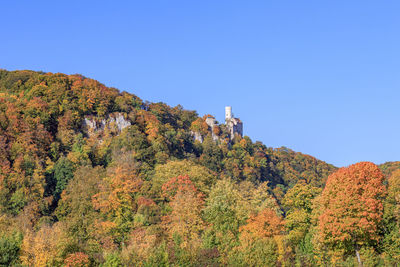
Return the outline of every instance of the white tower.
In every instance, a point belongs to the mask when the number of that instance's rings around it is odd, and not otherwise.
[[[230,106],[226,106],[225,109],[225,120],[229,120],[232,119],[233,116],[232,111],[232,107]]]

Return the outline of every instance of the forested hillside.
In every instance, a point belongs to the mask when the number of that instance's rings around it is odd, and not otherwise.
[[[12,71],[0,70],[0,265],[45,266],[282,266],[355,265],[361,260],[365,266],[394,265],[400,260],[399,205],[399,174],[397,163],[382,165],[381,170],[372,163],[362,163],[339,169],[313,157],[284,148],[270,148],[247,137],[237,136],[231,141],[223,124],[213,133],[218,135],[218,141],[213,141],[204,116],[200,117],[195,111],[186,110],[181,106],[171,107],[163,103],[149,103],[130,93],[120,91],[83,76],[26,71]],[[203,142],[194,141],[193,132],[199,132],[206,137]]]

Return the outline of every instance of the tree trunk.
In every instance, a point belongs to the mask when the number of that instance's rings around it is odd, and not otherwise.
[[[360,256],[358,249],[355,249],[356,254],[358,262],[359,267],[362,267],[363,266]]]

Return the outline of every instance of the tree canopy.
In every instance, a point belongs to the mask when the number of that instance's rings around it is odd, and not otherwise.
[[[205,121],[210,115],[200,116],[194,111],[186,110],[181,106],[172,107],[164,103],[149,103],[128,92],[123,92],[81,75],[71,75],[26,71],[12,71],[0,70],[0,265],[53,266],[283,266],[357,265],[357,256],[365,266],[394,265],[400,260],[399,245],[399,164],[395,162],[381,165],[380,169],[372,163],[364,162],[340,169],[313,157],[285,148],[271,148],[246,136],[235,136],[231,141],[226,125],[218,124],[211,129]],[[202,136],[202,143],[194,138],[196,132]]]

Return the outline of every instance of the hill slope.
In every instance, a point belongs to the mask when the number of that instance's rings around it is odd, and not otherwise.
[[[113,149],[130,149],[138,152],[134,158],[142,163],[141,169],[147,172],[152,170],[155,165],[165,163],[169,160],[182,159],[189,159],[214,171],[231,177],[238,181],[249,180],[256,182],[268,181],[273,185],[293,186],[300,178],[322,187],[328,174],[335,169],[332,165],[327,164],[312,157],[283,148],[277,149],[268,148],[260,143],[252,143],[248,136],[241,140],[236,139],[232,146],[226,143],[216,144],[207,139],[202,145],[194,142],[190,132],[193,121],[200,120],[196,112],[185,110],[180,106],[172,108],[163,103],[148,103],[131,94],[107,87],[97,81],[78,75],[71,75],[44,73],[29,71],[8,71],[0,70],[0,85],[1,101],[0,112],[2,163],[3,176],[7,177],[13,174],[22,174],[26,181],[36,180],[39,184],[39,192],[52,189],[40,177],[44,177],[49,170],[61,157],[65,156],[74,164],[86,164],[108,166]],[[89,136],[82,126],[84,119],[89,117],[99,121],[115,113],[123,115],[133,126],[123,135],[127,138],[117,137],[118,133],[110,130],[97,136]],[[6,194],[11,198],[20,188],[11,188]],[[125,142],[131,137],[130,144],[116,144]],[[22,198],[28,198],[25,193],[20,192]],[[29,199],[23,199],[20,203],[28,203]],[[95,138],[102,139],[102,143],[96,142]]]
[[[78,75],[57,74],[29,71],[12,71],[0,70],[0,212],[9,223],[2,222],[0,230],[19,229],[34,236],[35,230],[55,232],[41,226],[61,227],[76,239],[66,242],[76,248],[64,248],[66,254],[84,250],[96,261],[95,254],[103,250],[111,250],[124,244],[129,233],[139,225],[153,227],[159,241],[160,233],[156,231],[162,216],[167,212],[166,203],[170,190],[176,193],[175,182],[193,183],[205,198],[218,181],[224,181],[228,178],[235,183],[245,196],[263,192],[279,204],[287,190],[301,181],[316,187],[324,187],[327,176],[337,168],[311,156],[283,148],[269,148],[259,142],[253,143],[249,137],[237,137],[231,142],[226,136],[224,125],[220,125],[219,142],[213,141],[204,121],[195,111],[184,110],[182,106],[171,107],[166,104],[145,102],[135,95],[108,87],[94,80]],[[195,142],[191,132],[201,130],[206,137],[203,143]],[[177,181],[166,184],[172,177],[180,177]],[[34,246],[31,242],[24,239],[27,246]],[[194,194],[192,201],[201,201]],[[191,181],[185,181],[186,174]]]

